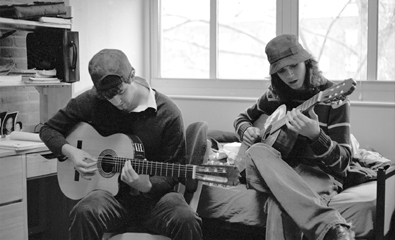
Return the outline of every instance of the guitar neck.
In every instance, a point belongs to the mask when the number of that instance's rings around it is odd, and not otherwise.
[[[318,103],[318,100],[320,96],[321,92],[315,95],[311,98],[307,100],[302,104],[296,107],[298,109],[303,113],[306,113],[313,107]],[[275,132],[285,125],[286,123],[286,116],[284,116],[275,123],[273,123],[271,128],[270,131],[271,133]]]
[[[315,106],[318,102],[319,97],[322,92],[321,92],[317,94],[313,96],[313,97],[306,101],[302,104],[297,107],[296,108],[300,110],[303,113],[307,113],[311,108]]]
[[[133,159],[117,157],[113,157],[107,158],[106,157],[101,160],[104,161],[108,161],[109,164],[115,164],[113,170],[120,173],[121,172],[125,162],[129,160],[131,161],[131,164],[136,173],[140,174],[160,176],[177,177],[191,178],[195,178],[195,165],[185,165],[179,164],[158,162],[150,161],[139,159]]]

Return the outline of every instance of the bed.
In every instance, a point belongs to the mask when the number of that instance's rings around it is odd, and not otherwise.
[[[247,189],[245,184],[240,184],[237,186],[227,187],[212,185],[203,185],[198,207],[197,212],[202,218],[205,233],[214,237],[226,238],[226,234],[234,237],[228,239],[244,239],[242,236],[248,236],[245,239],[264,239],[266,219],[264,211],[264,206],[268,195],[264,193],[260,193],[250,189]],[[373,206],[364,212],[359,212],[359,216],[355,216],[355,222],[359,219],[363,218],[364,222],[358,225],[357,229],[354,229],[356,233],[357,239],[395,239],[394,230],[394,225],[395,173],[395,161],[386,159],[376,152],[361,149],[354,154],[360,154],[374,171],[378,172],[378,181],[371,181],[355,187],[348,188],[343,192],[351,195],[360,194],[368,191],[377,193],[377,195],[371,197],[365,205]],[[233,133],[217,131],[208,131],[208,138],[214,142],[213,147],[222,142],[228,142],[237,141],[237,137]],[[354,141],[354,145],[359,149],[359,145]],[[374,227],[369,228],[369,221]]]

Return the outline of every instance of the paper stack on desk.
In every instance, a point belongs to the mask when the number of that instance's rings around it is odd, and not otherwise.
[[[46,84],[55,83],[60,83],[60,78],[59,80],[56,76],[56,69],[52,69],[54,70],[36,70],[36,73],[34,77],[30,77],[28,81],[25,82],[27,83],[42,83]]]
[[[22,132],[15,131],[5,138],[0,139],[0,149],[5,149],[18,151],[35,150],[45,150],[46,148],[45,144],[42,142],[37,133],[34,133]]]

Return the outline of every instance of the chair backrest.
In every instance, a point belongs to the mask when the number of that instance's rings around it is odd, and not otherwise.
[[[211,142],[207,138],[208,125],[207,122],[194,122],[189,125],[186,130],[186,156],[187,154],[186,164],[201,165],[207,161],[209,154],[211,146]],[[182,185],[179,186],[179,191],[184,190],[184,197],[187,203],[196,211],[198,202],[199,201],[202,183],[196,180],[191,179],[187,179],[185,183],[185,188],[183,189]]]
[[[211,141],[207,139],[207,135],[208,125],[206,122],[194,122],[189,125],[186,130],[186,163],[184,164],[200,165],[207,161],[209,154],[211,146]],[[185,194],[184,196],[188,204],[196,211],[198,204],[202,187],[202,183],[196,180],[191,179],[187,179],[184,184],[178,184],[178,191]],[[132,239],[151,240],[155,240],[170,239],[164,236],[138,232],[126,232],[122,233],[106,233],[102,240],[128,240]]]

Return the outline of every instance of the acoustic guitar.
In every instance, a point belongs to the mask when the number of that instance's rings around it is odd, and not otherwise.
[[[72,161],[67,159],[58,161],[57,168],[57,173],[59,185],[64,195],[71,199],[77,200],[82,198],[93,190],[98,189],[106,190],[110,192],[115,196],[118,192],[118,181],[119,175],[124,165],[125,161],[130,160],[135,171],[140,174],[177,177],[197,180],[209,183],[214,183],[226,185],[237,185],[239,182],[239,171],[235,166],[223,165],[197,165],[168,163],[149,161],[145,160],[144,145],[137,136],[118,133],[105,137],[101,135],[90,125],[86,123],[79,123],[70,133],[66,138],[70,144],[87,152],[97,157],[97,171],[95,175],[91,176],[89,180],[82,178],[76,170]]]
[[[286,126],[287,118],[286,116],[287,110],[285,105],[280,105],[270,116],[263,114],[253,123],[253,126],[259,128],[261,139],[258,140],[278,150],[282,155],[282,157],[286,157],[292,149],[298,135],[292,131],[288,130]],[[303,114],[307,114],[309,110],[319,103],[327,103],[344,100],[346,96],[350,95],[355,90],[356,82],[352,79],[347,79],[333,86],[318,93],[297,107]],[[238,154],[238,158],[245,164],[245,153],[249,146],[242,142]],[[244,170],[239,167],[240,171]]]

